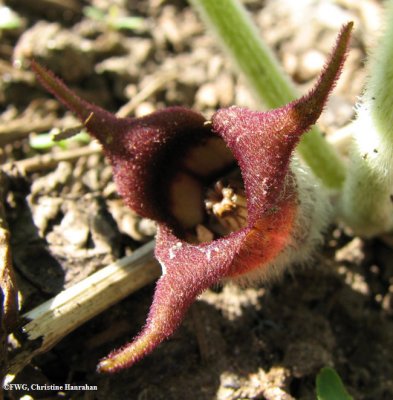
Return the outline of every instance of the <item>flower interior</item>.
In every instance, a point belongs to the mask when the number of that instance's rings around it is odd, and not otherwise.
[[[246,226],[246,201],[244,195],[244,185],[241,178],[240,170],[235,159],[223,140],[211,131],[211,123],[205,122],[200,132],[187,136],[182,140],[177,140],[172,146],[168,144],[166,153],[159,164],[166,167],[157,176],[157,196],[161,198],[162,213],[166,215],[167,221],[177,236],[190,243],[198,243],[207,242],[227,235],[231,232]],[[242,206],[242,222],[238,224],[233,223],[234,218],[238,213],[240,205]]]

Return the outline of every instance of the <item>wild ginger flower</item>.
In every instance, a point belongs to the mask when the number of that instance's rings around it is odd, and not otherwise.
[[[182,107],[168,108],[138,119],[120,118],[79,98],[50,72],[33,61],[32,66],[41,83],[84,121],[89,132],[101,142],[106,156],[111,163],[119,192],[129,206],[143,216],[157,221],[156,256],[162,267],[163,273],[157,284],[153,302],[144,329],[133,341],[101,361],[98,367],[99,371],[113,372],[130,366],[150,352],[177,328],[194,299],[206,288],[224,279],[268,279],[289,262],[306,260],[325,221],[318,207],[324,207],[327,203],[317,203],[318,192],[302,170],[291,161],[292,153],[301,136],[318,118],[342,68],[353,23],[343,27],[333,51],[314,88],[305,96],[282,107],[266,112],[258,112],[236,107],[218,110],[208,122],[200,114]],[[226,175],[234,168],[240,168],[241,176],[235,184],[210,186],[221,176]],[[217,227],[217,220],[224,223]]]

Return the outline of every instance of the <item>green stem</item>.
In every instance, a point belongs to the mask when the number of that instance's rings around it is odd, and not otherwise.
[[[373,236],[393,230],[393,105],[393,0],[386,2],[387,7],[386,12],[385,32],[379,41],[377,47],[370,56],[368,64],[369,76],[361,103],[358,107],[356,120],[352,126],[355,140],[347,181],[345,183],[342,196],[342,213],[346,221],[356,233],[366,236]]]
[[[293,84],[282,70],[271,50],[266,46],[247,12],[238,0],[189,0],[199,11],[206,24],[215,30],[222,43],[248,81],[249,85],[254,91],[258,99],[262,101],[268,108],[277,108],[299,97]],[[335,151],[325,140],[318,129],[314,127],[311,131],[304,135],[298,149],[302,157],[317,177],[319,177],[326,186],[332,188],[340,188],[345,180],[345,167]]]

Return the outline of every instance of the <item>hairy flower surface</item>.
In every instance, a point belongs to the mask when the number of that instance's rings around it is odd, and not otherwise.
[[[144,329],[133,341],[101,361],[98,367],[99,371],[113,372],[130,366],[143,357],[174,332],[183,319],[187,310],[196,297],[208,287],[226,278],[252,277],[256,271],[263,278],[268,278],[277,260],[291,261],[288,252],[291,247],[297,252],[302,246],[307,247],[306,240],[314,220],[307,217],[309,210],[315,215],[312,200],[308,200],[306,179],[292,168],[291,155],[302,134],[314,124],[322,111],[327,98],[340,73],[346,55],[352,22],[343,27],[331,56],[313,89],[305,96],[282,107],[266,112],[256,112],[244,108],[234,107],[218,110],[208,122],[199,113],[180,107],[168,108],[138,119],[120,118],[79,98],[49,71],[33,61],[32,66],[41,83],[84,121],[89,132],[101,142],[106,156],[111,163],[119,192],[127,204],[141,215],[157,221],[156,257],[161,264],[163,273],[157,284],[153,302]],[[219,178],[229,173],[239,167],[241,174],[241,187],[220,188],[222,195],[214,205],[211,199],[206,200],[206,190]],[[209,228],[212,216],[206,211],[205,204],[220,217],[229,215],[226,227],[234,227],[233,221],[238,222],[238,227],[225,232]]]

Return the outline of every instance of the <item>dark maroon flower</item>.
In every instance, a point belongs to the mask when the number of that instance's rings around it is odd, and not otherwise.
[[[346,54],[350,34],[353,23],[349,23],[343,28],[330,58],[313,89],[307,95],[280,108],[266,112],[257,112],[237,107],[218,110],[208,122],[200,114],[181,107],[169,108],[138,119],[120,118],[79,98],[50,72],[33,61],[32,66],[41,83],[84,121],[89,132],[101,142],[106,156],[110,160],[119,192],[127,204],[141,215],[157,221],[156,257],[160,261],[163,273],[157,284],[154,298],[145,327],[133,341],[101,361],[98,367],[99,371],[113,372],[130,366],[154,349],[158,344],[171,335],[181,322],[189,306],[202,291],[225,278],[252,277],[256,274],[266,278],[291,259],[288,254],[293,249],[301,254],[301,247],[309,249],[309,234],[314,221],[306,216],[311,211],[315,217],[311,187],[291,165],[292,153],[301,136],[318,118],[341,70]],[[213,190],[210,185],[221,176],[231,175],[234,167],[240,168],[241,176],[240,185],[219,183]],[[222,221],[222,225],[215,229],[211,214]]]

